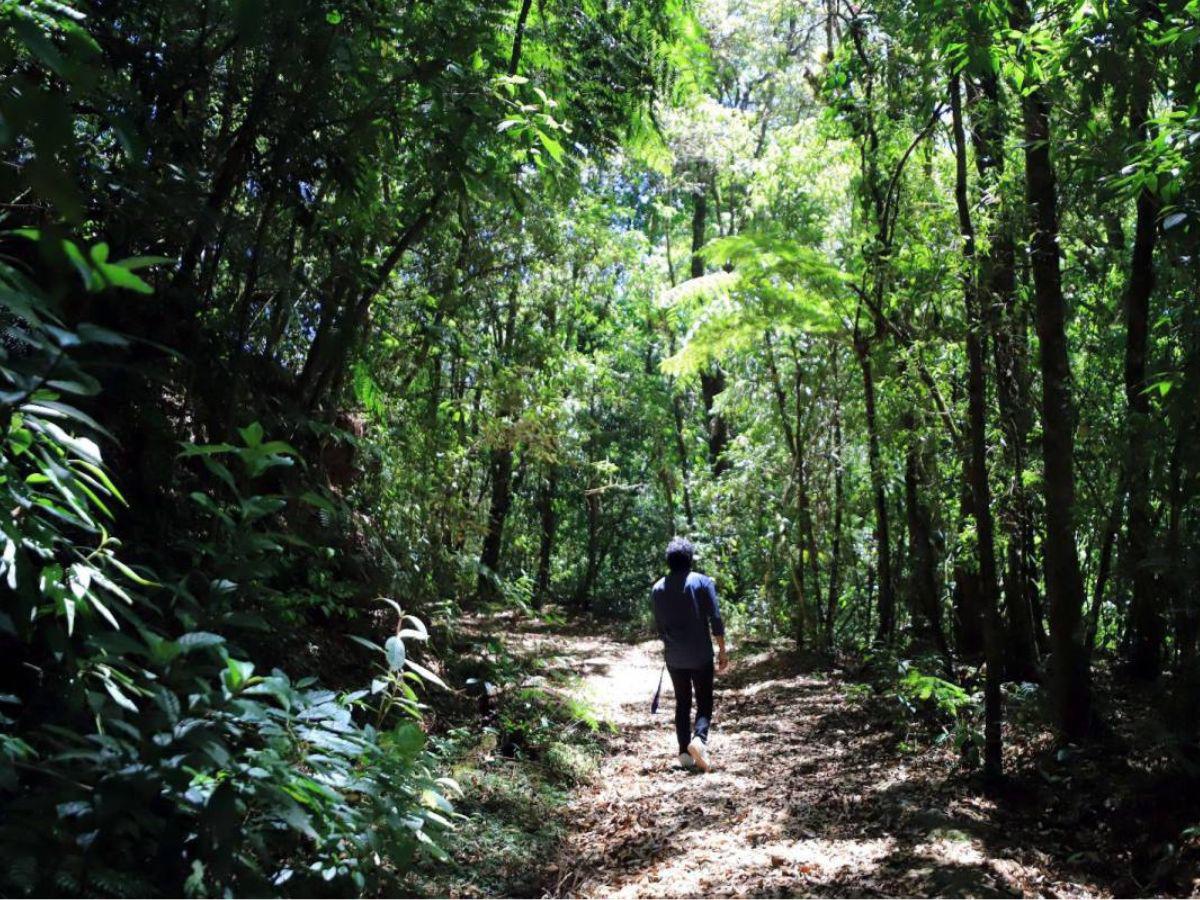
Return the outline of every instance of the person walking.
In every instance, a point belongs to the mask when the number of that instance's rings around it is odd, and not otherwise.
[[[724,672],[728,664],[724,624],[720,614],[715,584],[712,578],[693,570],[695,550],[692,544],[684,538],[674,537],[667,545],[665,556],[669,572],[652,587],[651,602],[656,628],[664,648],[664,659],[675,693],[675,722],[680,764],[686,767],[694,766],[707,773],[711,767],[707,741],[713,714],[714,659],[713,638],[718,644],[715,672]],[[693,694],[697,712],[693,724],[691,712]]]

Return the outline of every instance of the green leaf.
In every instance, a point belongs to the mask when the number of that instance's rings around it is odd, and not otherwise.
[[[224,675],[225,684],[231,692],[236,692],[243,687],[253,674],[254,668],[253,663],[246,661],[240,661],[231,657],[227,659]]]
[[[97,265],[98,271],[106,283],[112,287],[121,289],[130,290],[145,295],[153,294],[153,288],[140,277],[122,266],[105,263]]]
[[[110,679],[105,678],[103,681],[105,688],[109,694],[118,705],[132,712],[137,713],[139,709],[134,702],[120,690],[120,688]]]
[[[333,513],[337,511],[335,505],[325,498],[311,490],[300,495],[299,500],[309,505],[326,512]]]
[[[386,653],[385,648],[381,647],[377,644],[361,636],[350,634],[347,637],[351,640],[373,651],[384,653]]]
[[[561,143],[545,131],[539,128],[536,131],[539,141],[556,163],[561,163],[565,156],[565,151]]]
[[[175,263],[177,260],[171,257],[157,256],[140,256],[138,257],[131,257],[117,262],[116,265],[124,269],[131,271],[158,265]]]
[[[394,671],[402,669],[406,660],[406,652],[404,644],[400,637],[396,636],[391,636],[385,644],[385,652],[389,668]]]
[[[147,587],[162,587],[159,583],[143,577],[123,562],[115,557],[110,555],[106,559],[123,574],[132,581],[140,586]]]
[[[404,659],[404,664],[421,679],[434,684],[446,690],[450,690],[443,680],[433,672],[427,668],[417,663],[411,658]]]
[[[14,425],[10,430],[8,437],[8,445],[13,456],[17,456],[27,451],[33,442],[33,433],[28,429]]]
[[[414,722],[402,722],[392,731],[392,747],[403,756],[413,757],[425,747],[426,736],[422,729]]]
[[[245,427],[238,429],[240,435],[247,446],[253,448],[258,447],[262,442],[264,434],[263,428],[259,422],[256,421]]]
[[[404,615],[401,620],[402,624],[406,622],[411,624],[412,628],[402,628],[397,635],[403,639],[414,639],[424,641],[429,639],[429,634],[423,622],[415,616],[409,615]]]
[[[93,591],[88,597],[88,602],[90,606],[98,611],[113,628],[119,630],[120,626],[114,615],[97,597]]]
[[[188,632],[177,638],[176,642],[184,652],[188,652],[218,646],[224,644],[225,640],[222,636],[209,632]]]

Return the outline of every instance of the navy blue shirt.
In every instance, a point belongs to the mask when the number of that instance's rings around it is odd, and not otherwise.
[[[664,655],[667,666],[674,668],[702,668],[712,663],[713,655],[712,636],[723,636],[725,632],[719,609],[714,580],[697,572],[673,572],[657,582],[652,589],[651,600],[656,627],[664,645]]]

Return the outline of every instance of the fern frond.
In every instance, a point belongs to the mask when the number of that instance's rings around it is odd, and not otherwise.
[[[660,295],[658,304],[662,308],[671,308],[697,300],[712,300],[728,296],[740,283],[741,277],[740,273],[720,271],[689,280],[679,284]]]

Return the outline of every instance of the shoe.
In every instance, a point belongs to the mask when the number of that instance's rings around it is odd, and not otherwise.
[[[708,756],[708,750],[706,742],[698,736],[692,738],[688,746],[688,753],[695,764],[701,771],[706,772],[710,771],[710,764]]]
[[[695,767],[695,764],[691,756],[687,751],[679,754],[678,760],[681,767],[685,769],[691,769]]]

